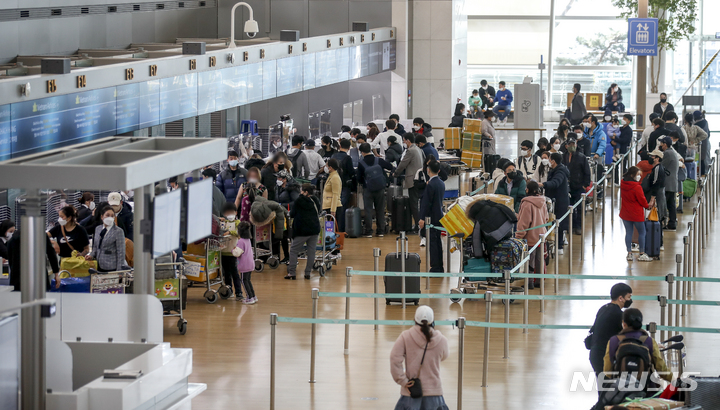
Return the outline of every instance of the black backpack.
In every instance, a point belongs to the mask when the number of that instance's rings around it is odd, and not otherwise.
[[[379,164],[378,158],[374,158],[374,165],[368,165],[363,161],[360,165],[364,167],[366,187],[368,191],[372,192],[376,192],[381,190],[385,188],[386,182],[386,177],[383,168]]]
[[[298,149],[294,156],[287,155],[290,160],[292,164],[291,172],[292,172],[292,177],[297,178],[299,171],[297,164],[298,161],[301,155],[305,155],[304,154],[301,149]]]
[[[622,335],[618,335],[619,344],[615,357],[614,371],[622,373],[630,373],[639,380],[642,380],[643,373],[651,370],[652,364],[650,351],[644,344],[648,337],[647,335],[642,336],[638,339],[634,338],[627,338]]]

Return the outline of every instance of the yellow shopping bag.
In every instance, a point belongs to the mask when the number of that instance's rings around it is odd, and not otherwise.
[[[71,276],[76,277],[84,277],[89,275],[89,269],[97,269],[97,261],[88,261],[81,255],[76,251],[72,251],[72,257],[62,258],[60,262],[60,269],[65,270],[69,272]]]
[[[451,236],[462,232],[465,238],[472,234],[474,227],[474,222],[468,219],[462,206],[456,204],[446,213],[440,221],[445,228]]]

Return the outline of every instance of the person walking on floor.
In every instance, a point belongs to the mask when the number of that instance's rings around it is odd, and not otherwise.
[[[623,314],[622,309],[631,307],[632,301],[632,288],[628,285],[624,283],[617,283],[612,287],[610,292],[611,302],[602,306],[597,313],[594,323],[590,330],[591,334],[589,344],[590,353],[589,358],[594,371],[597,377],[603,371],[604,365],[604,358],[609,339],[622,331],[622,318]]]
[[[413,231],[417,229],[419,218],[418,212],[419,208],[419,190],[414,188],[414,177],[418,170],[423,168],[424,157],[424,153],[415,143],[415,135],[407,132],[403,137],[403,141],[407,149],[400,163],[394,173],[394,177],[399,177],[405,170],[405,179],[403,187],[408,190],[409,202],[410,211],[414,220]]]
[[[426,217],[430,217],[432,226],[441,226],[440,220],[443,216],[443,202],[445,191],[445,184],[438,176],[440,169],[440,165],[438,161],[433,161],[428,164],[427,169],[429,179],[424,190],[420,205],[418,226],[422,230],[424,227]],[[429,244],[426,245],[430,247],[430,272],[444,272],[443,265],[441,239],[441,232],[436,229],[430,229]]]
[[[424,305],[418,307],[415,313],[415,324],[412,328],[402,332],[392,348],[390,356],[391,374],[396,383],[401,386],[401,396],[396,405],[394,410],[448,410],[443,397],[442,385],[440,377],[440,362],[445,360],[449,355],[448,341],[440,332],[434,328],[434,311],[429,307]],[[417,379],[421,385],[421,397],[411,397],[411,390],[414,385]]]
[[[301,252],[306,251],[307,259],[304,278],[309,280],[313,268],[315,257],[315,249],[320,231],[320,218],[319,214],[320,204],[319,200],[315,195],[315,186],[307,183],[302,185],[302,192],[291,208],[290,217],[292,220],[292,236],[293,240],[290,249],[290,256],[285,279],[295,280],[298,261],[298,256]]]
[[[621,207],[619,215],[625,228],[625,241],[626,249],[628,253],[626,258],[629,262],[633,260],[632,251],[632,240],[634,228],[638,233],[639,250],[640,254],[638,261],[648,262],[654,260],[645,253],[645,240],[646,234],[644,209],[650,209],[654,204],[648,204],[644,194],[640,183],[642,176],[640,169],[635,166],[631,166],[623,176],[620,187],[621,191]]]
[[[677,227],[677,219],[676,196],[678,189],[678,174],[680,157],[672,147],[673,142],[671,137],[667,136],[658,139],[658,147],[663,153],[663,157],[661,163],[665,171],[665,198],[668,220],[665,229],[669,231],[675,231]]]
[[[515,236],[518,239],[525,239],[529,250],[540,241],[540,236],[547,232],[547,227],[537,228],[536,227],[547,223],[549,219],[549,215],[545,196],[541,195],[538,183],[534,181],[527,182],[526,197],[522,198],[518,215],[517,230]],[[530,268],[533,273],[544,273],[545,263],[544,255],[545,251],[544,246],[539,246],[532,254],[530,261]],[[534,279],[529,279],[528,289],[534,289],[535,286],[540,286],[540,279],[536,278]]]
[[[242,299],[242,294],[238,295],[236,300],[241,300],[243,304],[255,304],[258,300],[255,294],[251,279],[251,275],[255,265],[255,260],[253,252],[253,247],[251,241],[251,225],[247,222],[240,222],[237,226],[237,232],[238,236],[236,244],[232,251],[232,255],[237,258],[237,270],[240,274],[241,278],[242,286],[245,290],[246,298]]]

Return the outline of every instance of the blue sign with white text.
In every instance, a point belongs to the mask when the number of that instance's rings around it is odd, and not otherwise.
[[[628,41],[627,56],[657,56],[658,52],[658,19],[654,18],[630,18],[628,21]]]

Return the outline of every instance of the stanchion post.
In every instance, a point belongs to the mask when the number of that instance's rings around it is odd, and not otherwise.
[[[647,329],[651,336],[651,338],[655,340],[655,336],[657,331],[657,326],[656,322],[650,322],[647,327]]]
[[[543,263],[540,268],[543,272],[539,273],[544,273],[545,266],[544,261],[544,251],[546,240],[547,234],[540,234],[540,240],[541,244],[537,251],[543,252]],[[540,287],[541,295],[545,297],[545,283],[544,278],[540,278]],[[545,303],[544,299],[540,299],[540,313],[544,313],[544,303]],[[535,272],[539,268],[535,267]],[[538,271],[533,273],[538,274]]]
[[[666,322],[666,318],[667,300],[665,296],[658,296],[658,298],[661,310],[661,319],[660,324],[661,326],[665,326]],[[661,330],[660,335],[661,333],[661,339],[659,340],[666,340],[665,334],[665,330]]]
[[[426,252],[426,272],[430,272],[430,247],[438,245],[439,244],[432,244],[430,241],[430,235],[431,227],[430,229],[431,222],[431,218],[426,216],[425,221],[425,238],[426,244],[425,248]],[[426,290],[429,290],[429,276],[426,276]],[[448,264],[449,266],[450,262],[448,259]],[[448,265],[448,267],[448,272],[450,269]]]
[[[666,281],[668,285],[667,297],[666,300],[672,300],[673,292],[673,287],[675,280],[675,275],[671,273],[666,276]],[[668,326],[673,326],[673,305],[668,303],[667,307],[667,311],[668,315],[667,320]],[[670,330],[668,333],[668,337],[672,337],[672,333]]]
[[[611,174],[611,193],[610,197],[611,201],[611,211],[612,213],[615,208],[614,209],[615,195],[616,195],[615,190],[615,177],[616,173],[617,163],[616,163],[612,165]],[[613,219],[611,216],[610,221],[611,219],[611,226],[613,223]],[[604,227],[604,222],[603,225]]]
[[[401,246],[400,244],[401,253],[400,257],[401,261],[401,270],[404,274],[406,270],[406,244],[405,240],[406,240],[405,232],[403,230],[400,234],[400,238]],[[401,279],[401,293],[403,294],[402,303],[402,309],[404,310],[406,307],[406,300],[405,296],[406,290],[406,277],[403,275]]]
[[[695,219],[693,223],[693,249],[692,276],[697,278],[697,266],[699,258],[700,241],[699,240],[699,220],[697,210],[697,208],[694,209]]]
[[[349,355],[349,324],[345,324],[344,347],[344,355]],[[352,267],[346,267],[346,293],[350,294],[351,290],[351,275]],[[346,304],[345,319],[348,320],[350,319],[350,297],[346,297]]]
[[[528,323],[529,300],[525,298],[523,305],[523,323],[526,324]],[[531,279],[526,276],[524,280],[524,295],[529,295],[529,283]],[[527,275],[529,272],[529,259],[523,263],[522,272]],[[526,259],[529,254],[527,245],[525,245],[523,250],[522,259]],[[524,328],[522,333],[528,333],[528,329]],[[506,300],[506,305],[510,305],[510,300]]]
[[[585,213],[587,197],[587,193],[583,193],[582,198],[580,216],[581,229],[580,248],[581,260],[584,260],[584,250],[585,228]],[[573,233],[569,232],[569,236]]]
[[[489,364],[489,355],[490,333],[490,328],[486,326],[484,331],[483,362],[483,368],[482,383],[481,387],[488,387],[487,379]],[[490,324],[491,320],[491,316],[492,298],[493,293],[490,291],[486,291],[485,296],[485,309],[486,307],[485,316],[485,322]]]
[[[276,328],[278,315],[275,313],[271,313],[270,317],[271,333],[271,341],[270,364],[270,410],[275,410],[275,373],[276,351]]]
[[[595,248],[596,236],[596,216],[598,212],[597,205],[597,199],[599,192],[598,185],[599,184],[595,183],[593,189],[594,189],[593,194],[592,204],[593,208],[592,217],[592,224],[591,231],[592,237],[591,242],[591,246]]]
[[[459,329],[458,352],[458,383],[457,406],[458,410],[462,410],[463,377],[464,353],[464,341],[465,321],[465,317],[459,317],[457,321],[458,331]]]
[[[568,264],[568,274],[572,275],[573,244],[573,218],[574,210],[573,206],[568,206],[569,213],[567,217],[569,218],[568,225],[568,230],[567,234],[568,238],[568,254],[567,258]],[[559,229],[556,233],[556,242],[561,240],[560,229],[562,229],[558,226]]]
[[[451,238],[448,231],[447,233],[446,231],[445,240],[445,258],[444,269],[446,273],[450,273],[451,247]]]
[[[558,238],[560,237],[558,233],[559,231],[559,224],[556,218],[554,225],[555,227],[554,232],[555,236],[554,247],[554,274],[557,275],[559,274],[559,269],[558,246]],[[554,283],[554,288],[555,294],[557,294],[559,285],[559,280],[556,275]]]
[[[683,259],[682,254],[676,254],[676,278],[682,277],[683,273]],[[675,308],[675,318],[674,323],[676,327],[680,327],[680,315],[681,305],[677,305]],[[681,284],[678,282],[675,286],[675,290],[676,300],[681,300]]]
[[[606,216],[605,195],[606,195],[608,191],[607,186],[607,176],[603,181],[603,192],[604,194],[602,202],[601,223],[601,233],[604,237],[605,229]],[[612,198],[613,194],[611,191],[611,196]],[[613,209],[611,205],[611,212],[612,210]]]
[[[381,253],[381,248],[373,248],[374,267],[374,271],[379,272],[380,259]],[[374,320],[378,321],[379,317],[379,299],[374,297]],[[374,293],[379,293],[379,276],[375,275],[373,278],[374,282]],[[379,327],[376,323],[374,326],[374,330],[378,331]]]
[[[683,253],[684,257],[683,264],[683,272],[682,276],[688,277],[688,270],[689,262],[688,264],[689,257],[688,259],[689,253],[689,240],[688,236],[683,236]],[[687,290],[687,281],[682,281],[682,288],[680,300],[686,300]],[[682,310],[681,315],[685,317],[686,309],[686,305],[682,304]]]
[[[312,322],[311,327],[311,357],[310,374],[310,378],[309,383],[315,383],[315,369],[316,347],[316,330],[317,324]],[[318,308],[319,288],[313,288],[312,291],[312,318],[317,320],[318,312]]]
[[[509,328],[504,328],[504,359],[509,359]],[[510,295],[511,291],[510,280],[511,276],[509,270],[504,270],[505,288],[505,294]],[[505,323],[509,325],[510,315],[510,300],[506,298],[504,306],[504,315]]]

